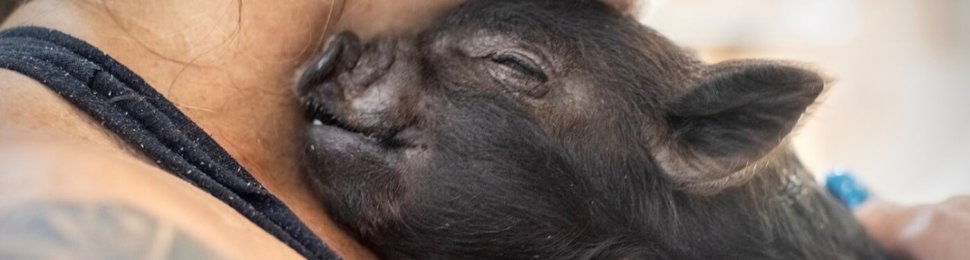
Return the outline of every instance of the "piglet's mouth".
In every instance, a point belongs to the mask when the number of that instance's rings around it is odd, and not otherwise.
[[[330,113],[324,108],[318,106],[307,110],[307,120],[310,122],[308,127],[311,135],[326,135],[329,137],[339,137],[358,142],[362,142],[386,148],[407,148],[419,146],[413,137],[413,132],[409,129],[400,130],[396,129],[361,129],[342,121],[339,116]]]
[[[370,142],[377,143],[383,143],[391,141],[389,137],[373,132],[364,131],[356,128],[340,120],[336,115],[329,113],[325,110],[318,107],[318,108],[308,110],[308,115],[310,122],[310,128],[334,128],[331,130],[337,130],[362,136],[365,139]]]

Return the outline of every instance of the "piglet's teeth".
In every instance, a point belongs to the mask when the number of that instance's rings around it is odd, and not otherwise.
[[[322,126],[323,124],[323,122],[322,121],[318,119],[314,119],[312,123],[312,125],[317,126]]]

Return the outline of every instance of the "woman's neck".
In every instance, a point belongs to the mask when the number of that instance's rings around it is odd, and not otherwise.
[[[296,68],[319,46],[328,24],[334,20],[330,1],[307,0],[278,2],[258,1],[200,1],[188,0],[166,1],[140,0],[112,1],[80,1],[34,0],[19,9],[5,22],[5,26],[36,25],[56,29],[85,40],[120,61],[142,77],[204,129],[261,180],[271,180],[296,173],[294,162],[299,125],[299,108],[292,94],[290,85]],[[267,186],[272,189],[274,181],[268,181]]]
[[[250,108],[264,99],[290,99],[289,83],[296,67],[319,47],[327,30],[337,19],[342,0],[299,0],[279,2],[223,0],[219,1],[201,1],[187,0],[165,1],[139,0],[113,1],[86,0],[78,1],[33,0],[16,12],[6,24],[10,26],[32,24],[58,29],[88,41],[111,55],[137,72],[165,96],[185,109],[189,115],[217,111],[226,116],[243,112],[226,110],[219,107],[232,107],[232,100],[248,100]]]

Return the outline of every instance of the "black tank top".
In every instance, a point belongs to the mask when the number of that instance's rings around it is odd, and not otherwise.
[[[137,75],[103,52],[81,40],[57,31],[35,27],[19,27],[0,32],[0,67],[15,71],[37,80],[86,113],[130,145],[154,161],[158,166],[216,197],[308,259],[337,259],[334,255],[283,203],[264,188],[234,159],[206,133]]]

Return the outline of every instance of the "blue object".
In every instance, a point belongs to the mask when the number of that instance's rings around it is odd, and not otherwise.
[[[854,209],[868,200],[869,196],[869,190],[855,178],[850,171],[842,169],[834,169],[827,174],[825,181],[825,186],[828,192],[836,198],[850,209]]]

